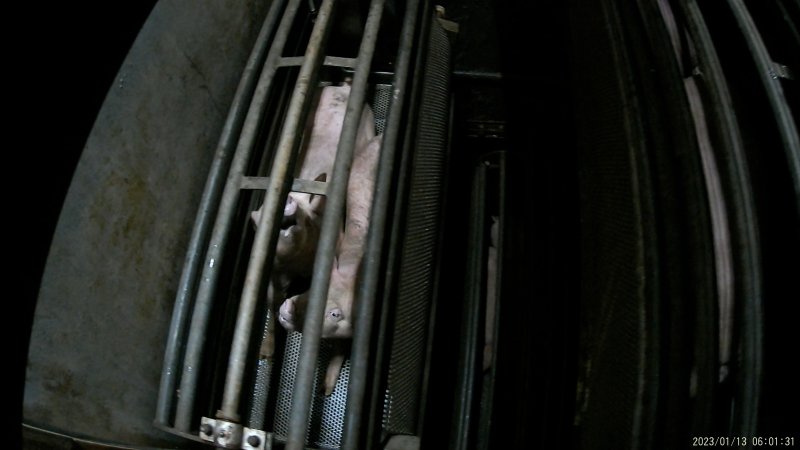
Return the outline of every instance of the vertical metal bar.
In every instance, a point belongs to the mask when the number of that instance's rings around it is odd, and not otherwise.
[[[376,294],[389,204],[399,130],[402,116],[416,20],[419,1],[413,0],[407,4],[401,36],[400,47],[396,61],[392,98],[387,116],[387,127],[384,134],[376,179],[373,203],[364,256],[362,260],[362,280],[357,298],[371,301],[362,301],[357,311],[351,354],[351,364],[348,390],[347,409],[343,430],[342,449],[356,449],[358,445],[361,428],[367,377],[367,366],[369,359],[372,326],[375,307],[374,300]]]
[[[304,61],[297,79],[274,159],[263,206],[263,211],[255,235],[239,308],[228,365],[221,410],[216,415],[221,418],[238,420],[238,408],[247,353],[253,322],[253,318],[265,265],[273,250],[274,245],[267,245],[276,238],[283,208],[291,181],[289,171],[293,166],[302,136],[302,130],[317,81],[317,76],[324,57],[324,50],[331,26],[329,24],[333,12],[334,0],[326,0],[320,8],[306,51]]]
[[[451,449],[466,450],[473,441],[477,428],[474,423],[481,417],[476,412],[477,403],[475,398],[478,371],[478,351],[480,338],[483,334],[481,328],[481,303],[486,284],[483,277],[483,268],[486,257],[485,233],[487,165],[481,161],[474,171],[471,198],[471,213],[469,229],[469,240],[473,248],[467,254],[466,285],[461,330],[462,342],[458,362],[458,377],[456,381],[455,412],[451,429]]]
[[[205,337],[213,295],[219,274],[219,269],[240,190],[240,180],[253,149],[254,143],[277,67],[277,63],[285,45],[301,0],[290,0],[279,26],[260,76],[253,99],[248,110],[220,204],[206,256],[193,314],[180,385],[180,395],[176,412],[175,429],[188,433],[195,399],[200,358]]]
[[[285,0],[275,0],[271,5],[247,62],[226,119],[204,189],[186,255],[182,274],[180,279],[166,346],[157,405],[155,422],[162,426],[168,426],[169,414],[172,408],[178,365],[178,349],[183,338],[200,267],[202,247],[210,231],[211,221],[221,194],[224,180],[223,175],[229,167],[235,140],[241,130],[247,109],[254,92],[259,70],[264,61],[272,34]]]
[[[338,147],[322,225],[319,246],[317,250],[305,321],[303,331],[303,338],[290,417],[289,433],[286,450],[301,450],[304,446],[311,402],[313,394],[313,378],[319,350],[324,312],[335,248],[342,219],[344,213],[343,209],[358,127],[363,109],[369,72],[375,47],[385,0],[372,0],[369,11],[361,44],[358,53],[352,87],[343,124],[341,137]],[[327,0],[321,7],[326,6]]]
[[[397,195],[393,205],[389,239],[384,291],[381,297],[381,313],[376,346],[375,365],[377,369],[372,377],[372,382],[369,415],[370,424],[366,433],[366,446],[379,445],[381,426],[375,423],[385,405],[383,395],[387,386],[383,380],[385,367],[388,363],[388,357],[391,352],[387,348],[387,343],[391,341],[392,331],[388,326],[389,318],[392,314],[390,303],[397,281],[397,271],[399,264],[402,219],[404,210],[409,170],[411,159],[410,150],[414,127],[408,125],[402,132],[403,136],[396,188]],[[426,34],[425,24],[421,28],[418,24],[420,5],[420,0],[410,0],[406,7],[400,39],[400,45],[395,66],[396,70],[393,84],[394,94],[387,120],[384,142],[390,146],[388,151],[395,151],[393,146],[399,146],[406,100],[410,100],[408,108],[411,112],[416,110],[417,88],[413,86],[408,90],[409,79],[419,79],[422,52],[418,52],[415,64],[414,76],[411,72],[411,61],[414,54],[415,40],[421,45]],[[344,424],[348,427],[353,425]]]

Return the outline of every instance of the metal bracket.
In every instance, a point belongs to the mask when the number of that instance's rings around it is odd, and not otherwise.
[[[243,433],[243,439],[241,448],[244,450],[270,450],[272,447],[272,433],[267,433],[261,430],[246,428],[245,426]]]
[[[776,79],[781,78],[789,80],[794,80],[795,78],[791,68],[787,66],[773,61],[769,70],[772,79]]]
[[[293,192],[300,192],[319,195],[327,195],[327,188],[328,184],[325,182],[300,179],[294,179],[290,190]],[[241,189],[260,190],[266,190],[269,186],[269,177],[243,177],[240,185]]]
[[[444,30],[456,34],[459,32],[459,24],[453,21],[445,19],[446,13],[445,8],[440,5],[435,5],[436,18],[437,20]]]
[[[199,437],[205,441],[212,442],[218,447],[236,449],[244,448],[242,445],[243,426],[239,424],[219,419],[214,419],[202,417],[200,426]]]

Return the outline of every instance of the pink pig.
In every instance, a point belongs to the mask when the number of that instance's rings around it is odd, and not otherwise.
[[[293,279],[311,277],[325,204],[325,196],[298,192],[291,192],[288,197],[284,209],[275,255],[270,293],[279,301],[283,301],[289,285]],[[308,124],[301,148],[300,163],[296,175],[299,179],[325,182],[332,172],[351,87],[348,79],[344,84],[337,86],[325,86],[321,90],[313,118]],[[373,111],[365,105],[359,125],[357,137],[357,146],[366,144],[375,135]],[[261,208],[251,213],[251,218],[256,226],[260,220]]]
[[[365,244],[382,135],[375,136],[364,145],[356,147],[350,177],[348,183],[345,226],[339,241],[338,248],[331,274],[322,332],[322,338],[350,338],[353,332],[352,313],[358,275]],[[305,314],[309,294],[304,293],[288,299],[281,305],[278,318],[281,324],[288,330],[301,329]]]

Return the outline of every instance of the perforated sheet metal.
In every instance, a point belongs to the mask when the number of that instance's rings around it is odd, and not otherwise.
[[[391,94],[392,86],[389,84],[380,84],[375,86],[375,94],[373,100],[373,109],[375,116],[375,122],[376,134],[380,134],[384,131],[386,123],[386,119],[388,111],[388,107],[391,99]]]
[[[419,118],[410,184],[408,215],[404,229],[404,236],[394,329],[389,368],[388,390],[385,401],[384,426],[387,432],[401,434],[416,434],[424,368],[430,310],[433,299],[436,264],[436,252],[442,206],[442,193],[445,168],[446,145],[449,110],[450,45],[448,35],[434,19],[431,26],[428,53],[425,62],[425,71],[418,114]]]
[[[270,364],[267,360],[259,359],[256,368],[256,377],[250,416],[249,423],[249,428],[254,429],[260,429],[263,427],[269,391],[269,384],[274,364]],[[262,340],[267,338],[268,331],[268,326],[265,325],[262,336]],[[266,324],[270,323],[271,310],[266,312]]]
[[[320,391],[324,382],[325,369],[331,356],[331,346],[330,342],[322,340],[314,381],[314,389],[316,393],[311,408],[311,417],[307,434],[307,443],[323,448],[338,448],[340,444],[346,403],[347,385],[349,380],[350,360],[346,360],[334,390],[330,396],[323,395]],[[277,441],[285,441],[288,434],[289,419],[300,350],[302,342],[302,334],[298,332],[293,332],[288,335],[277,395],[277,401],[275,421],[275,433]]]

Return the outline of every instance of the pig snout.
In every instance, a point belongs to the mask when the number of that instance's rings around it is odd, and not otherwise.
[[[295,303],[296,297],[292,297],[285,300],[281,305],[279,309],[278,316],[278,321],[283,327],[289,331],[295,331],[295,321],[296,307]]]
[[[332,300],[330,293],[323,318],[322,338],[347,338],[352,336],[352,327],[347,314],[345,310]],[[305,319],[306,309],[308,301],[308,292],[286,299],[279,308],[278,319],[279,323],[288,331],[302,331],[302,327]]]

